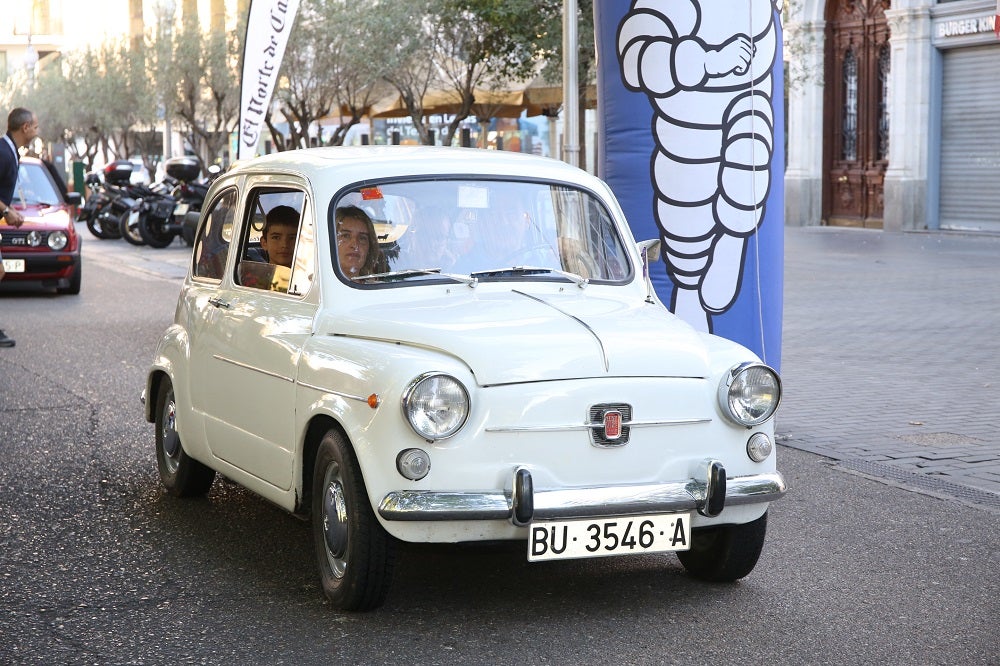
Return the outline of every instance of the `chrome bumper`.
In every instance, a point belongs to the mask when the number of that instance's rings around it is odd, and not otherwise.
[[[561,489],[533,489],[530,472],[525,467],[514,470],[511,490],[478,492],[395,491],[387,494],[379,504],[378,511],[384,520],[397,521],[510,520],[516,525],[524,525],[534,520],[583,518],[677,512],[695,510],[706,516],[716,516],[727,506],[770,502],[783,496],[788,488],[780,472],[726,478],[723,466],[718,461],[708,460],[703,463],[697,478],[676,482],[622,486],[603,486]]]

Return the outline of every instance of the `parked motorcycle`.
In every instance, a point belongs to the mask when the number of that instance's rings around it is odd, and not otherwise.
[[[187,235],[185,221],[188,215],[199,214],[209,185],[198,181],[201,171],[201,163],[196,157],[183,156],[169,159],[165,163],[165,175],[164,182],[172,185],[170,196],[162,198],[150,211],[140,219],[139,230],[147,244],[153,247],[167,247],[179,234],[189,247],[193,242],[193,234]]]
[[[112,211],[112,193],[107,190],[99,173],[91,172],[84,178],[90,193],[77,215],[77,220],[85,223],[91,234],[100,239],[115,239],[121,236],[119,216]]]
[[[145,186],[131,184],[133,169],[132,162],[125,160],[119,160],[110,163],[104,167],[104,193],[109,199],[107,206],[108,211],[107,216],[109,227],[113,220],[118,222],[118,236],[123,238],[132,245],[141,245],[145,244],[138,232],[138,222],[144,209],[144,202],[141,191],[137,192],[132,189]]]

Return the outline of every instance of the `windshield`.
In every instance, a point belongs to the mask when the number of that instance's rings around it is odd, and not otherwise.
[[[473,276],[478,279],[568,279],[567,273],[593,282],[626,280],[631,270],[621,240],[607,210],[597,198],[586,191],[544,182],[453,179],[388,183],[354,189],[342,195],[330,208],[337,266],[340,274],[357,282],[371,284],[410,284],[421,281]]]
[[[19,167],[18,179],[14,194],[14,202],[29,205],[45,204],[54,206],[61,203],[60,197],[45,167],[39,164],[31,163],[21,163]]]

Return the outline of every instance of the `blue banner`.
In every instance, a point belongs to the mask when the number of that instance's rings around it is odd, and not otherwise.
[[[595,24],[598,51],[599,173],[617,195],[637,240],[661,238],[661,262],[652,269],[655,292],[669,309],[699,330],[709,331],[745,345],[773,367],[780,366],[783,269],[783,229],[784,111],[779,0],[594,0]]]

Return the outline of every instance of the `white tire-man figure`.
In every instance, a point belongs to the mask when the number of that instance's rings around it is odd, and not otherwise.
[[[711,331],[711,317],[730,309],[739,292],[748,239],[761,223],[769,190],[774,138],[772,98],[772,70],[778,51],[777,0],[636,0],[618,28],[617,46],[622,77],[627,88],[646,93],[654,109],[652,129],[656,147],[651,163],[651,178],[656,194],[655,216],[662,235],[667,272],[676,287],[670,310],[701,330]]]

